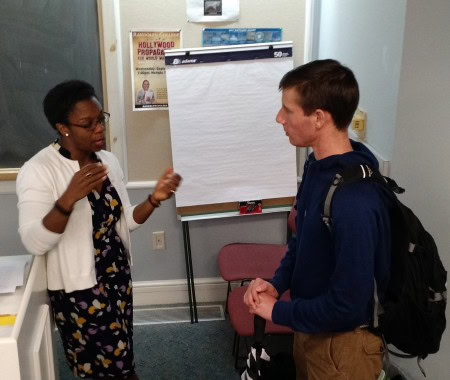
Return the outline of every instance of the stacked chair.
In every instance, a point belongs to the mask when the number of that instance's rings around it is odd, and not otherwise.
[[[230,321],[235,332],[232,352],[235,358],[235,367],[238,367],[240,341],[240,337],[250,337],[254,335],[254,315],[248,312],[248,308],[243,301],[244,294],[248,287],[245,283],[257,278],[269,280],[273,277],[275,271],[279,265],[287,250],[287,244],[233,243],[225,246],[219,251],[218,258],[219,271],[223,279],[228,282],[226,310],[229,315]],[[267,322],[265,332],[266,335],[284,334],[293,334],[290,328]],[[288,236],[296,231],[295,226],[296,210],[294,205],[289,213],[288,224]],[[289,291],[282,295],[281,300],[290,300]],[[231,283],[238,283],[238,286],[232,289]]]

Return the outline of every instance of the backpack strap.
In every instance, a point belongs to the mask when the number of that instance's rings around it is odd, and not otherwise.
[[[331,232],[331,204],[334,194],[337,189],[339,185],[343,180],[343,177],[338,173],[336,173],[336,174],[331,185],[325,198],[322,216],[322,219],[329,231]]]
[[[394,180],[383,176],[381,174],[377,169],[365,164],[358,165],[353,165],[345,168],[336,174],[329,189],[324,201],[322,219],[331,233],[331,226],[332,222],[331,215],[331,208],[332,200],[336,190],[345,185],[362,180],[369,180],[379,182],[386,186],[392,191],[396,192],[397,191],[404,190],[397,186]]]

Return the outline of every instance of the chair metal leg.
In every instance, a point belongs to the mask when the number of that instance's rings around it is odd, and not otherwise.
[[[239,350],[240,340],[240,336],[236,333],[237,340],[235,356],[235,369],[238,369]]]
[[[226,304],[225,313],[228,314],[228,302],[229,294],[231,291],[231,283],[229,280],[228,282],[227,295],[226,300]]]

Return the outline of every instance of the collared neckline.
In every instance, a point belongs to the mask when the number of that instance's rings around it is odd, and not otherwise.
[[[68,159],[72,160],[70,151],[63,147],[59,144],[59,139],[57,138],[52,144],[53,147],[64,157]],[[91,154],[91,158],[96,162],[100,162],[101,161],[93,151]]]

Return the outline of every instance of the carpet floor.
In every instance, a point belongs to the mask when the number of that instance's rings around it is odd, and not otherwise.
[[[186,323],[170,323],[143,325],[134,325],[134,351],[137,374],[140,380],[201,380],[205,379],[224,380],[240,380],[239,371],[235,369],[232,350],[234,331],[228,319],[223,320],[202,321],[196,324]],[[72,380],[80,378],[73,377],[65,359],[59,335],[57,334],[56,347],[60,380]],[[274,351],[291,351],[292,345],[292,336],[267,337],[267,343]],[[251,341],[247,339],[241,339],[240,356],[246,356]],[[245,360],[239,360],[239,367],[245,366]]]
[[[139,326],[134,326],[134,350],[136,365],[136,370],[140,380],[168,380],[207,379],[226,380],[239,379],[238,373],[234,367],[234,359],[231,353],[234,333],[228,321],[205,321],[197,324],[179,323]],[[57,351],[60,380],[70,380],[74,379],[66,362],[60,340],[57,341]]]

